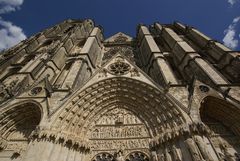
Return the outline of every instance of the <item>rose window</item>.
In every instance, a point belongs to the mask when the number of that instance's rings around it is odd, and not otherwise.
[[[130,70],[131,66],[130,68],[130,65],[124,62],[120,61],[119,61],[117,62],[116,62],[112,64],[108,67],[110,72],[111,73],[117,75],[122,75],[127,74]]]

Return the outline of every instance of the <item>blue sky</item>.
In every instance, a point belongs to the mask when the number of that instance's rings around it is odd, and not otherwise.
[[[10,47],[20,41],[46,28],[69,18],[80,19],[90,18],[94,20],[97,25],[103,26],[105,38],[109,37],[115,33],[120,31],[135,37],[136,31],[136,25],[140,23],[149,25],[157,21],[161,23],[171,23],[174,21],[178,21],[193,26],[212,38],[224,43],[231,48],[236,50],[240,50],[240,0],[43,0],[39,1],[35,0],[0,0],[0,50]]]

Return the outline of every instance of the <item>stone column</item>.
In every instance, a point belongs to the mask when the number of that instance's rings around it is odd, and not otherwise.
[[[62,87],[65,88],[72,88],[75,82],[75,80],[77,77],[79,73],[80,67],[81,69],[82,61],[83,60],[76,60],[72,65],[64,82]]]
[[[80,151],[76,151],[75,154],[74,161],[82,161],[82,155],[83,155]]]
[[[67,161],[74,161],[75,159],[75,155],[76,151],[74,149],[70,149],[68,154],[68,158]]]
[[[42,154],[45,154],[41,156],[41,161],[48,161],[53,151],[55,145],[51,142],[46,142],[46,145],[44,151],[43,150]]]
[[[240,65],[240,61],[239,58],[240,54],[239,52],[235,52],[228,48],[222,44],[214,40],[213,40],[198,30],[192,27],[187,27],[183,25],[180,23],[175,22],[174,25],[176,29],[180,31],[186,35],[186,37],[195,43],[200,47],[202,51],[207,52],[208,56],[211,57],[211,61],[214,61],[214,63],[224,76],[234,82],[239,82],[239,70],[233,70],[235,69],[239,69]]]
[[[93,67],[97,66],[96,65],[96,61],[99,56],[100,56],[101,52],[102,44],[101,46],[102,36],[101,30],[97,27],[95,27],[92,31],[89,37],[88,37],[86,42],[80,52],[80,54],[85,55],[87,55],[88,56]]]
[[[170,155],[168,147],[165,145],[164,151],[165,161],[172,161],[171,155]]]
[[[192,70],[197,71],[195,74],[199,76],[199,79],[203,79],[201,81],[207,82],[210,83],[214,83],[214,85],[224,85],[228,84],[227,80],[219,73],[207,62],[185,41],[181,38],[171,29],[167,27],[164,27],[161,33],[162,38],[164,38],[164,39],[172,50],[175,65],[177,66],[179,70],[186,79],[190,78],[193,74]],[[205,81],[204,77],[208,77]]]
[[[157,153],[158,161],[165,161],[164,154],[164,150],[162,145],[157,149]]]
[[[172,145],[172,153],[175,161],[182,161],[182,157],[180,149],[177,149],[175,145]]]
[[[203,141],[202,137],[198,135],[196,135],[195,137],[194,135],[196,142],[196,143],[204,159],[208,161],[213,161],[213,159],[211,155],[210,155],[206,146],[204,142]]]
[[[167,85],[170,81],[171,83],[172,84],[178,84],[174,74],[171,69],[163,54],[160,50],[152,36],[146,26],[141,26],[139,27],[138,36],[142,62],[145,69],[153,78],[156,77],[156,79],[161,79],[161,81],[159,81],[165,85]],[[160,76],[155,76],[156,72],[159,73]],[[152,72],[149,71],[152,70],[156,70]],[[154,75],[151,75],[151,73],[154,73]]]
[[[24,157],[23,155],[23,161],[84,161],[83,158],[83,154],[84,153],[80,152],[72,147],[65,147],[67,146],[62,144],[64,143],[55,143],[45,140],[44,142],[43,140],[39,141],[35,140],[30,143],[25,155]]]
[[[49,157],[49,161],[53,161],[58,159],[58,155],[60,154],[62,145],[60,143],[56,143],[53,148],[51,155]]]
[[[158,157],[157,156],[156,151],[152,151],[151,153],[153,161],[159,161]]]
[[[197,147],[193,139],[191,138],[187,138],[185,142],[190,153],[193,161],[201,161],[202,160],[201,155],[200,155]]]

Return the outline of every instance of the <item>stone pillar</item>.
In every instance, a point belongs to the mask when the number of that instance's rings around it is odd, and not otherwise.
[[[55,146],[52,142],[46,142],[46,145],[43,152],[44,156],[43,154],[41,157],[42,158],[41,161],[48,161],[54,149],[54,145]]]
[[[76,151],[74,149],[70,149],[68,154],[68,158],[67,161],[75,161],[75,155]]]
[[[193,74],[193,68],[195,72],[196,71],[195,75],[200,76],[197,78],[202,78],[201,82],[202,81],[209,83],[213,83],[215,85],[227,85],[228,83],[226,79],[219,73],[207,62],[186,42],[175,33],[172,29],[165,27],[164,27],[162,32],[162,36],[166,41],[172,50],[175,65],[178,67],[183,76],[187,79],[191,78]],[[206,80],[203,78],[207,77],[208,79]]]
[[[194,28],[190,27],[187,27],[179,23],[174,22],[174,26],[186,35],[186,37],[195,43],[200,47],[202,51],[207,52],[208,56],[207,59],[212,59],[209,61],[214,61],[214,63],[221,73],[227,78],[234,82],[240,82],[240,74],[239,70],[235,70],[240,68],[240,59],[239,61],[240,54],[239,52],[235,52],[228,48],[222,44],[214,40],[213,40],[198,30]]]
[[[157,149],[157,153],[158,161],[164,161],[165,160],[164,156],[164,152],[163,145],[159,145],[161,146]]]
[[[180,149],[177,149],[175,145],[172,145],[172,152],[174,160],[175,161],[182,161],[182,157]]]
[[[98,57],[99,55],[100,57],[102,45],[101,46],[102,36],[101,30],[97,27],[95,27],[92,31],[90,35],[87,39],[87,40],[82,49],[80,52],[80,54],[86,55],[88,56],[93,67],[97,66],[96,65],[96,61]]]
[[[53,148],[51,155],[49,157],[49,161],[53,161],[58,159],[58,155],[60,154],[62,145],[60,143],[56,143]]]
[[[154,79],[154,77],[157,79],[161,79],[160,83],[163,83],[163,85],[167,85],[170,81],[172,85],[173,84],[178,84],[174,74],[173,73],[168,63],[165,59],[163,54],[160,50],[152,36],[146,26],[140,26],[139,28],[138,35],[141,57],[143,65],[147,71]],[[156,76],[156,73],[159,73],[159,76]],[[152,72],[150,70],[156,70]],[[150,74],[153,73],[152,75]]]
[[[192,138],[187,138],[185,142],[190,153],[193,161],[201,161],[202,159],[202,158],[194,141]]]
[[[81,69],[82,61],[83,60],[76,60],[72,65],[64,82],[62,87],[65,88],[72,88],[74,84],[75,80],[77,77],[79,73],[80,67]]]
[[[23,159],[23,161],[34,161],[32,160],[37,161],[46,160],[49,158],[44,158],[44,152],[48,152],[44,150],[46,149],[44,148],[49,148],[45,146],[47,146],[46,141],[40,141],[36,139],[37,140],[32,141],[29,145],[28,150],[27,150],[25,155]],[[50,148],[49,150],[51,150]]]
[[[34,80],[35,79],[36,79],[37,74],[42,70],[39,69],[43,68],[44,64],[44,62],[43,61],[47,59],[47,53],[44,53],[46,54],[36,56],[36,58],[29,61],[19,72],[20,73],[26,74],[30,74]]]
[[[84,161],[83,158],[83,153],[77,150],[72,147],[68,147],[62,143],[54,143],[50,141],[44,140],[35,140],[30,143],[25,155],[24,157],[23,155],[23,161],[57,161]]]
[[[165,144],[164,151],[165,161],[172,161],[172,158],[169,152],[170,151],[166,145]]]
[[[214,160],[208,151],[208,150],[204,142],[203,141],[202,137],[198,135],[195,135],[197,136],[193,136],[195,137],[196,143],[204,159],[208,161],[213,161]]]
[[[157,156],[156,151],[152,151],[151,154],[152,160],[155,161],[159,161],[158,157]]]

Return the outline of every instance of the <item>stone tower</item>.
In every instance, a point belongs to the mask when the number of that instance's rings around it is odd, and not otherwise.
[[[177,22],[170,24],[155,23],[149,26],[138,25],[135,39],[120,32],[106,39],[103,38],[102,28],[94,25],[93,20],[67,20],[35,35],[8,50],[2,52],[0,58],[0,161],[7,161],[13,160],[20,161],[203,161],[233,161],[239,159],[240,147],[240,53],[231,50],[220,43],[211,39],[196,29]]]

